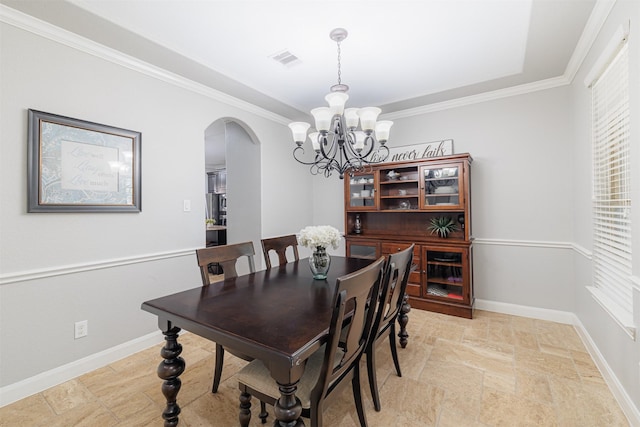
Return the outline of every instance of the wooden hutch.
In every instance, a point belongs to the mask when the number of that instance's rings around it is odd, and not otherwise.
[[[347,256],[374,258],[401,250],[415,243],[413,271],[410,276],[407,291],[409,303],[413,307],[472,319],[474,302],[472,276],[472,246],[470,186],[470,166],[472,159],[469,154],[458,154],[415,161],[387,163],[373,166],[370,170],[345,178],[345,228]],[[429,230],[430,221],[435,217],[452,218],[456,228],[445,239]]]

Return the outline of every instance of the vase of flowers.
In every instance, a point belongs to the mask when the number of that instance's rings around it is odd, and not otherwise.
[[[330,267],[331,259],[326,250],[328,246],[337,249],[342,237],[339,231],[335,228],[331,226],[309,226],[302,229],[298,236],[298,241],[300,245],[313,249],[312,255],[309,259],[310,268],[314,279],[321,280],[326,279]]]

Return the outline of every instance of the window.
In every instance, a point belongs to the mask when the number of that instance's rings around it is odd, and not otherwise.
[[[623,40],[622,45],[618,41],[615,55],[609,55],[610,61],[599,76],[591,83],[592,97],[593,200],[593,227],[594,295],[617,320],[629,330],[632,325],[632,302],[631,264],[632,258],[630,214],[631,210],[629,112],[629,72],[627,43]]]

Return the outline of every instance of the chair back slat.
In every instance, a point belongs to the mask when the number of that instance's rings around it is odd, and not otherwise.
[[[376,316],[374,320],[374,333],[371,338],[375,340],[378,334],[384,331],[388,326],[390,322],[394,322],[401,309],[413,260],[414,243],[411,246],[399,252],[389,255],[386,265],[383,283],[380,288],[380,296]]]
[[[298,243],[296,235],[291,235],[263,239],[261,240],[264,258],[267,269],[272,267],[269,251],[275,251],[278,257],[279,266],[288,263],[286,255],[287,248],[291,247],[294,255],[294,260],[299,260]]]
[[[209,265],[217,263],[222,267],[225,279],[238,277],[236,267],[237,261],[242,257],[246,257],[248,262],[250,272],[255,273],[255,263],[254,259],[255,251],[252,241],[241,243],[209,247],[209,248],[198,249],[196,252],[198,264],[201,271],[203,285],[210,285]]]
[[[337,279],[332,318],[331,320],[327,345],[325,352],[323,365],[319,379],[312,393],[312,399],[317,398],[330,392],[333,384],[338,382],[345,374],[357,364],[366,348],[369,336],[372,332],[374,310],[368,308],[370,304],[376,305],[376,297],[379,293],[379,289],[382,279],[385,258],[381,257],[373,263],[353,273],[341,277]],[[350,320],[344,330],[342,328],[347,314]]]

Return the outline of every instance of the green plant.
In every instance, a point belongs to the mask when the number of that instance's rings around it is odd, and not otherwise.
[[[207,225],[214,225],[216,223],[215,219],[211,218],[209,218],[205,219],[206,226]]]
[[[437,234],[440,238],[447,238],[449,233],[457,230],[457,226],[451,217],[445,216],[431,218],[428,228],[432,234]]]

